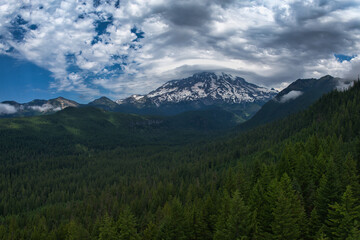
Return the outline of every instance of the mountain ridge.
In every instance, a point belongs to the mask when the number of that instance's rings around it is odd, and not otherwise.
[[[272,99],[262,106],[262,108],[250,119],[246,122],[240,125],[240,129],[248,129],[277,120],[304,110],[319,99],[325,94],[337,89],[338,90],[342,90],[347,88],[352,85],[353,81],[346,81],[346,80],[328,75],[326,75],[318,79],[314,78],[304,79],[298,79],[281,91]]]
[[[15,101],[4,101],[0,103],[2,107],[0,110],[0,117],[11,117],[26,116],[30,116],[46,114],[53,113],[64,109],[68,107],[79,107],[80,104],[72,100],[70,100],[60,96],[60,97],[55,98],[47,100],[41,99],[35,99],[29,102],[25,103],[19,103]]]
[[[35,99],[30,102],[22,104],[15,102],[7,101],[2,103],[5,110],[0,112],[0,116],[5,117],[27,116],[53,113],[69,106],[75,107],[92,106],[100,108],[109,111],[138,114],[143,115],[176,115],[183,112],[199,110],[206,110],[215,107],[219,107],[235,114],[244,121],[254,114],[264,104],[270,99],[276,95],[277,91],[246,82],[243,78],[224,73],[218,74],[210,72],[199,72],[187,78],[168,81],[157,89],[151,91],[145,95],[133,95],[124,99],[114,101],[105,96],[98,98],[87,104],[80,104],[74,101],[60,97],[54,99],[46,100]]]
[[[224,73],[218,74],[207,72],[193,74],[191,77],[169,81],[158,88],[145,95],[138,95],[136,94],[124,99],[114,101],[105,96],[98,98],[87,104],[80,104],[74,101],[61,97],[47,100],[35,99],[27,103],[19,103],[15,101],[3,101],[0,105],[0,117],[11,117],[41,115],[53,113],[64,109],[68,107],[78,107],[91,106],[103,109],[108,111],[128,113],[143,115],[176,115],[183,112],[201,110],[208,110],[214,108],[220,108],[226,111],[234,113],[241,123],[249,119],[245,126],[257,125],[271,121],[285,116],[305,108],[315,101],[322,95],[332,90],[348,84],[343,79],[337,78],[328,75],[318,78],[299,79],[293,82],[286,88],[279,92],[273,89],[269,89],[246,82],[243,78]]]

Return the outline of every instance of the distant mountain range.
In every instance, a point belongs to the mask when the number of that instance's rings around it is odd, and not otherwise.
[[[103,109],[108,111],[139,114],[140,115],[165,115],[170,116],[185,112],[192,112],[200,110],[206,111],[211,110],[213,116],[221,114],[228,115],[227,119],[231,119],[231,123],[237,122],[238,123],[246,121],[241,127],[246,129],[278,119],[299,111],[305,109],[323,95],[337,88],[346,87],[351,83],[331,76],[325,76],[319,79],[298,79],[279,93],[273,89],[269,89],[252,84],[247,82],[242,78],[223,73],[219,74],[203,72],[184,79],[170,81],[146,95],[133,95],[125,99],[114,101],[106,97],[102,97],[87,104],[81,104],[61,97],[48,100],[34,100],[28,103],[21,104],[13,101],[7,101],[0,103],[0,117],[9,117],[42,115],[56,112],[69,107],[79,107],[90,106]]]
[[[47,114],[56,112],[64,109],[68,107],[78,107],[81,105],[74,101],[66,99],[62,97],[57,98],[48,100],[42,100],[36,99],[30,102],[21,104],[14,101],[5,101],[0,104],[0,117],[7,117],[26,116],[30,116]]]
[[[170,81],[146,95],[134,95],[124,99],[115,102],[106,97],[102,97],[84,105],[79,104],[73,101],[65,99],[61,97],[49,100],[34,100],[28,103],[22,104],[10,101],[2,102],[0,106],[0,115],[4,117],[26,116],[46,114],[58,111],[70,106],[74,107],[91,106],[101,108],[105,110],[117,112],[132,113],[143,115],[175,115],[186,111],[203,110],[214,108],[219,108],[235,114],[240,121],[246,120],[259,110],[261,106],[277,94],[277,90],[261,87],[247,82],[242,78],[223,73],[219,74],[203,72],[184,79]]]

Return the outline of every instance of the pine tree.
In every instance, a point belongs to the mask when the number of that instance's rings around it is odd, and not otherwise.
[[[73,220],[71,220],[67,225],[67,233],[66,240],[86,240],[90,238],[90,236],[86,229],[84,229],[82,225]]]
[[[230,214],[227,221],[227,226],[228,232],[227,230],[228,239],[252,239],[252,234],[253,228],[252,215],[248,206],[246,206],[243,200],[238,191],[236,191],[230,203]]]
[[[327,222],[328,227],[327,228],[327,235],[331,237],[331,239],[345,239],[349,237],[350,233],[356,226],[357,221],[360,221],[360,206],[356,204],[356,200],[353,196],[351,186],[348,186],[346,190],[341,199],[341,204],[335,203],[334,205],[330,205],[329,216]]]
[[[224,191],[223,197],[221,205],[221,209],[219,212],[216,224],[215,226],[214,239],[215,240],[225,239],[226,237],[226,226],[228,217],[230,213],[230,197],[227,191]]]
[[[249,207],[246,206],[238,190],[234,194],[233,198],[226,197],[222,210],[219,217],[216,230],[214,236],[214,240],[221,240],[244,239],[251,239],[253,234],[254,225],[251,213]]]
[[[183,240],[187,239],[186,234],[187,234],[186,223],[182,205],[180,201],[176,198],[170,201],[172,202],[167,202],[165,205],[163,210],[164,214],[164,218],[162,222],[158,236],[158,239],[165,240]]]
[[[360,238],[360,225],[358,221],[355,221],[354,224],[354,226],[349,233],[349,236],[345,239],[348,240],[359,240]]]
[[[144,231],[143,230],[142,239],[145,240],[155,240],[157,238],[158,230],[157,226],[152,222],[152,221],[148,223]]]
[[[34,227],[33,231],[32,231],[30,239],[43,240],[48,239],[47,232],[48,232],[47,228],[46,221],[45,217],[40,217],[42,218],[38,219],[38,224],[35,226]]]
[[[306,222],[304,210],[302,206],[298,196],[292,188],[291,181],[286,172],[282,177],[279,183],[278,195],[275,204],[273,211],[274,222],[271,225],[274,239],[301,239],[301,233],[304,233],[306,229],[305,228]]]
[[[295,173],[294,178],[295,176],[296,181],[299,185],[299,191],[303,194],[301,194],[303,198],[305,207],[305,210],[308,216],[310,215],[311,211],[313,208],[313,203],[315,195],[315,185],[313,180],[312,171],[312,165],[314,160],[313,156],[308,153],[304,153],[304,154],[298,157],[296,163]]]
[[[279,177],[283,175],[285,173],[289,174],[290,176],[294,176],[293,175],[295,164],[295,158],[296,154],[294,146],[292,144],[288,144],[285,146],[280,159],[277,166],[278,174]]]
[[[255,218],[256,232],[256,239],[269,239],[272,233],[271,224],[273,220],[272,210],[274,206],[275,199],[277,195],[278,183],[276,179],[271,180],[271,176],[267,174],[263,176],[266,178],[261,177],[258,181],[253,188],[250,198],[249,204],[251,204],[251,208],[252,212],[256,212]]]
[[[360,201],[360,189],[359,178],[356,161],[353,158],[350,154],[348,154],[343,162],[341,170],[341,176],[340,174],[341,179],[341,183],[344,189],[349,185],[351,186],[351,189],[353,193],[354,198]]]
[[[212,239],[211,234],[210,229],[209,229],[204,217],[202,204],[203,203],[198,200],[196,202],[192,204],[187,211],[186,218],[188,222],[188,226],[190,234],[190,239],[197,240],[201,240]]]
[[[318,240],[329,240],[329,238],[327,238],[325,234],[322,232],[318,234],[320,235],[315,239]]]
[[[339,195],[341,186],[340,185],[339,176],[336,169],[334,162],[330,159],[327,166],[326,174],[323,175],[320,181],[319,187],[318,187],[314,203],[315,208],[311,214],[311,235],[315,235],[324,224],[327,217],[328,212],[329,208],[329,205],[334,203],[339,200]]]
[[[106,214],[103,219],[101,225],[99,229],[99,236],[98,240],[117,240],[117,236],[116,227],[114,223],[112,218],[107,214]]]
[[[118,220],[116,224],[117,225],[118,239],[121,240],[139,240],[140,238],[137,232],[136,226],[137,226],[135,217],[131,212],[130,208],[126,207],[122,213],[120,215]]]

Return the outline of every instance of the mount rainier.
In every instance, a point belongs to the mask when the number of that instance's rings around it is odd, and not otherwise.
[[[234,113],[243,119],[247,119],[255,113],[262,105],[275,96],[278,92],[273,89],[269,89],[246,82],[243,78],[224,73],[218,74],[207,72],[203,72],[184,79],[170,81],[146,95],[133,95],[125,99],[115,101],[119,104],[120,111],[142,114],[150,114],[171,115],[186,111],[205,109],[212,107],[219,107]]]

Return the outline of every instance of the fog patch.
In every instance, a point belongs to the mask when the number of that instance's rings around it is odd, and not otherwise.
[[[55,107],[52,105],[48,103],[47,103],[40,106],[29,106],[30,109],[41,112],[55,111],[59,111],[62,109],[59,107]]]
[[[300,91],[296,91],[295,90],[291,91],[288,93],[282,96],[280,100],[280,103],[284,103],[288,101],[293,100],[297,98],[303,94],[304,93]]]
[[[13,106],[9,104],[0,103],[0,115],[7,114],[13,114],[17,112],[17,109]]]
[[[339,91],[345,91],[347,90],[354,85],[354,81],[342,79],[339,79],[337,83],[336,88]]]

